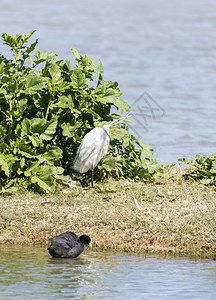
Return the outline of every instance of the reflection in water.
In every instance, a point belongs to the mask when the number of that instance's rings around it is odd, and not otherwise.
[[[50,258],[46,249],[35,247],[10,247],[0,246],[1,255],[0,260],[0,299],[60,299],[64,298],[77,299],[175,299],[215,299],[216,293],[216,262],[209,260],[201,260],[153,256],[131,256],[107,252],[103,253],[87,251],[79,257],[75,259],[62,259]]]

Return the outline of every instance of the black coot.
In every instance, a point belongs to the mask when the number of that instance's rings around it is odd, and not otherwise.
[[[48,249],[49,252],[51,256],[59,258],[74,258],[81,254],[84,250],[84,244],[88,244],[91,248],[92,247],[91,243],[91,239],[88,235],[83,235],[79,237],[74,233],[70,231],[61,234],[50,238],[51,242],[51,244]]]

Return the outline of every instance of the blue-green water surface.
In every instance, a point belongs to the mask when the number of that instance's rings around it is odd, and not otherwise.
[[[178,258],[149,255],[146,256],[142,255],[136,256],[123,253],[117,253],[86,251],[75,259],[57,259],[50,257],[45,247],[2,246],[0,248],[0,299],[113,299],[201,299],[216,299],[216,262],[212,260],[203,260],[191,259],[182,257]]]

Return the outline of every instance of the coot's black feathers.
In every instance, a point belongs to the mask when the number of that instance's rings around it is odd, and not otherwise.
[[[51,240],[51,244],[48,250],[51,256],[61,258],[74,258],[81,254],[84,250],[84,244],[89,244],[91,247],[91,238],[86,235],[83,235],[79,237],[74,233],[69,231],[66,232],[61,234],[53,237],[49,240]]]

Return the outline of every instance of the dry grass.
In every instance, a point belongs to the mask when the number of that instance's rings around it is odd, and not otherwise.
[[[81,188],[69,189],[57,195],[42,196],[28,193],[11,197],[0,198],[0,224],[1,228],[0,243],[8,242],[13,243],[37,243],[48,244],[48,238],[67,230],[71,230],[78,234],[89,234],[93,239],[93,247],[117,249],[131,251],[149,251],[204,255],[212,255],[216,254],[215,231],[215,218],[216,206],[213,201],[216,197],[215,191],[195,182],[185,181],[182,176],[186,171],[177,167],[170,167],[166,171],[165,179],[158,180],[158,182],[145,184],[139,182],[135,183],[129,180],[117,181],[110,180],[103,184],[99,184],[94,188]],[[133,197],[138,200],[140,211],[134,203]]]

